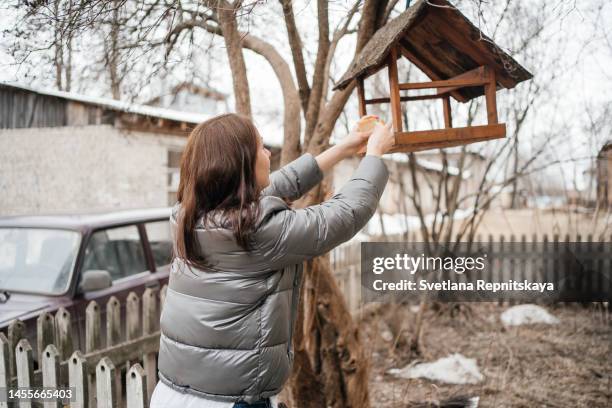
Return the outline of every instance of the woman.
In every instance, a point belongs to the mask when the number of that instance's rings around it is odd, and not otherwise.
[[[160,322],[161,333],[158,366],[160,380],[152,396],[151,407],[271,407],[289,375],[293,361],[292,336],[301,281],[302,261],[325,253],[355,235],[373,215],[388,178],[386,166],[380,156],[389,150],[394,141],[390,125],[377,125],[371,134],[360,133],[355,129],[341,142],[315,157],[307,153],[270,175],[270,155],[250,118],[235,114],[223,114],[200,124],[192,131],[182,157],[178,200],[170,217],[175,253]],[[354,155],[366,144],[367,152],[351,179],[330,200],[299,210],[291,209],[284,199],[293,200],[299,198],[322,180],[323,174],[341,160]]]

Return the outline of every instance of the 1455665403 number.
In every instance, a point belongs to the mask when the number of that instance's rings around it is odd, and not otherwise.
[[[0,402],[36,401],[72,401],[75,393],[73,388],[64,388],[42,387],[33,388],[23,387],[19,387],[15,388],[10,388],[0,389]]]

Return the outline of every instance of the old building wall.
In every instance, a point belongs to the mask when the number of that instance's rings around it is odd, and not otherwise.
[[[41,128],[29,128],[0,130],[0,215],[49,213],[72,211],[95,211],[99,210],[167,206],[169,200],[168,151],[182,150],[186,141],[185,137],[121,130],[109,125],[90,125],[84,126]]]

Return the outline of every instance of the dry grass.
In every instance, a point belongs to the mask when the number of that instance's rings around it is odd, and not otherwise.
[[[406,407],[417,402],[441,400],[458,395],[480,396],[480,407],[612,407],[612,327],[609,323],[609,316],[601,308],[566,305],[550,306],[549,310],[562,321],[556,326],[538,325],[504,328],[499,319],[499,314],[508,307],[490,303],[463,304],[458,314],[451,316],[449,305],[444,305],[438,310],[427,309],[422,340],[422,354],[417,356],[410,352],[408,345],[416,314],[407,306],[392,307],[384,306],[363,313],[362,328],[365,343],[372,354],[371,384],[370,391],[372,407]],[[486,380],[479,385],[457,385],[437,384],[421,379],[398,379],[385,373],[389,368],[402,367],[415,360],[432,361],[456,352],[475,359]],[[404,324],[400,336],[394,336],[390,333],[398,330],[398,320]]]

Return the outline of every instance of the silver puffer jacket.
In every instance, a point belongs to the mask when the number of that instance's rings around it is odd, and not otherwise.
[[[387,169],[382,159],[374,156],[365,156],[349,181],[330,199],[320,204],[301,209],[291,209],[280,197],[297,199],[321,181],[323,175],[312,154],[306,154],[270,175],[271,184],[262,192],[260,215],[254,235],[254,247],[249,253],[238,246],[230,229],[204,226],[201,221],[196,227],[198,241],[207,260],[215,266],[211,271],[189,270],[179,258],[174,259],[160,323],[161,332],[158,365],[160,380],[177,390],[221,401],[254,401],[277,394],[289,376],[293,361],[292,336],[302,275],[302,261],[323,254],[354,236],[373,215],[388,179]],[[170,219],[172,234],[176,233],[176,221],[180,206],[177,202]]]

